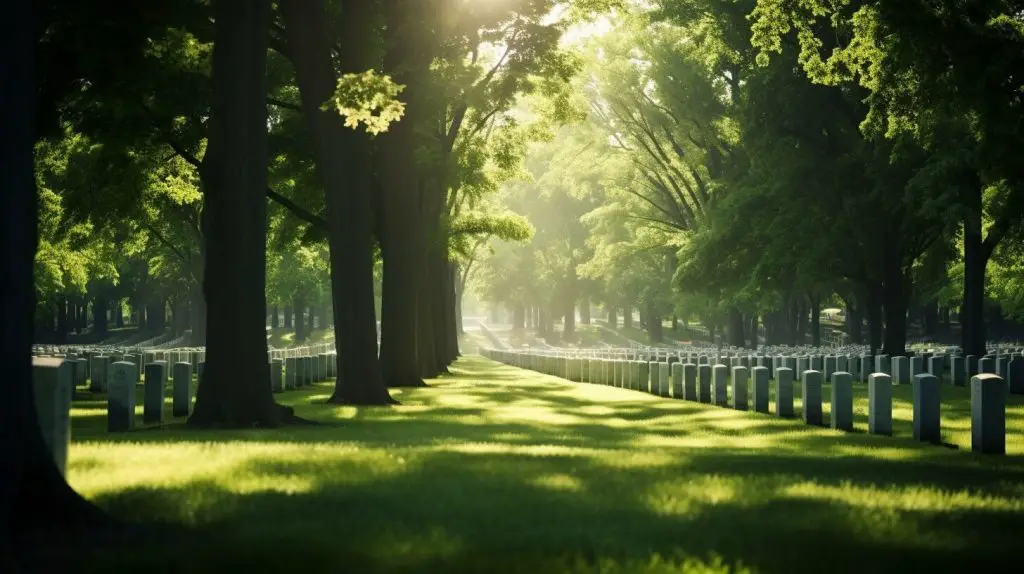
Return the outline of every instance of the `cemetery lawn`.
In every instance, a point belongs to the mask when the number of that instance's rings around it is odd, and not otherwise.
[[[943,387],[944,441],[959,447],[923,445],[910,441],[909,386],[894,389],[895,438],[806,427],[800,422],[595,385],[572,383],[469,356],[455,364],[452,376],[432,381],[430,388],[394,390],[402,405],[394,408],[337,407],[320,404],[330,393],[330,383],[282,394],[277,398],[324,425],[273,430],[201,431],[186,429],[174,418],[165,426],[116,435],[105,432],[105,401],[88,396],[75,403],[68,480],[79,492],[120,517],[187,526],[189,534],[112,550],[79,551],[73,572],[433,572],[437,573],[560,572],[915,572],[980,571],[1019,562],[1024,520],[1024,404],[1019,396],[1009,399],[1007,457],[970,454],[967,390]],[[857,430],[866,428],[866,385],[857,384]]]

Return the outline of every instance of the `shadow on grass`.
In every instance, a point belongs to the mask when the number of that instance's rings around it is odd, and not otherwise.
[[[468,358],[429,389],[401,390],[402,406],[387,409],[335,407],[314,404],[328,389],[322,385],[284,395],[301,416],[338,421],[337,427],[242,431],[186,431],[170,426],[155,432],[91,435],[87,452],[72,459],[71,473],[96,485],[91,498],[120,517],[188,525],[193,531],[187,542],[157,544],[83,561],[75,572],[147,570],[205,572],[243,571],[284,572],[313,568],[327,572],[551,572],[684,571],[686,563],[767,572],[972,571],[1016,561],[1018,535],[1024,531],[1024,462],[1018,457],[982,457],[898,439],[810,428],[796,421],[562,381]],[[114,489],[102,483],[155,459],[146,448],[189,448],[206,463],[224,462],[210,470],[130,481]],[[671,568],[654,568],[657,555]]]

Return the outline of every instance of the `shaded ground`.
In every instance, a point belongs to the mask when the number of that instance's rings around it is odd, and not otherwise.
[[[76,402],[69,477],[74,488],[122,517],[187,525],[199,534],[191,542],[134,547],[93,560],[83,554],[77,573],[141,568],[152,571],[357,572],[652,572],[749,570],[759,572],[972,571],[1016,561],[1024,528],[1024,410],[1017,399],[1008,415],[1011,457],[983,457],[959,450],[913,443],[908,437],[884,438],[805,427],[802,423],[598,386],[571,383],[469,357],[456,364],[455,376],[433,381],[433,388],[395,391],[401,407],[360,409],[316,404],[329,396],[330,384],[278,396],[304,416],[332,425],[274,431],[195,431],[173,426],[107,435],[102,400]],[[956,396],[946,393],[951,416],[946,440],[961,442]],[[906,415],[897,398],[896,419]],[[897,420],[897,433],[910,429]]]

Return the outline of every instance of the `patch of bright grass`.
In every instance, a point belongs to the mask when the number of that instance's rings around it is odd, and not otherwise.
[[[285,393],[277,397],[324,426],[242,431],[196,431],[173,425],[114,435],[106,433],[103,397],[75,401],[68,479],[78,491],[121,517],[184,524],[199,531],[202,542],[188,548],[152,546],[101,557],[92,572],[154,567],[169,572],[497,572],[779,572],[972,571],[1016,561],[1024,517],[1024,408],[1015,396],[1007,413],[1009,457],[985,457],[954,449],[915,443],[909,439],[909,387],[895,388],[895,438],[806,427],[801,422],[647,395],[638,392],[566,381],[492,363],[479,357],[464,357],[453,368],[454,375],[433,381],[430,388],[393,390],[402,405],[388,409],[324,406],[331,384]],[[969,445],[966,390],[944,387],[944,440],[962,446]],[[858,426],[865,426],[865,390],[858,384]],[[84,559],[80,572],[92,571]]]
[[[295,334],[294,330],[288,330],[280,328],[275,330],[271,330],[268,339],[268,345],[278,349],[322,343],[334,340],[334,335],[333,328],[319,329],[314,329],[306,340],[298,343],[295,340]]]

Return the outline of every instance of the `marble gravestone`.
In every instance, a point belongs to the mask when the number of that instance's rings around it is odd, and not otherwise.
[[[748,410],[748,388],[747,390],[749,372],[747,367],[741,366],[732,368],[731,386],[732,390],[731,405],[735,410]]]
[[[892,434],[892,381],[890,375],[883,373],[873,373],[869,375],[868,386],[868,433],[888,436]]]
[[[109,382],[107,397],[108,401],[108,432],[114,432],[128,431],[135,427],[135,364],[127,362],[118,362],[111,365],[111,375]]]
[[[938,378],[930,374],[919,374],[913,380],[913,438],[918,441],[936,443],[941,442],[941,419],[940,415],[941,403],[941,389]]]
[[[971,378],[971,437],[972,451],[987,454],[1005,454],[1005,413],[1007,392],[1005,382],[995,374],[979,374]]]
[[[761,413],[769,414],[769,383],[770,377],[769,368],[765,366],[759,366],[752,369],[752,385],[753,389],[752,398],[754,410]]]
[[[163,411],[165,384],[165,361],[157,361],[145,366],[144,383],[144,404],[143,419],[144,423],[163,423]]]
[[[803,397],[802,416],[805,423],[809,425],[814,425],[818,426],[822,425],[822,373],[816,370],[808,370],[803,373],[802,384]]]
[[[44,442],[54,459],[55,464],[62,475],[66,475],[68,450],[70,439],[70,411],[74,390],[74,367],[72,362],[57,358],[37,358],[32,358],[32,384],[38,424]]]
[[[838,371],[832,375],[831,398],[831,427],[838,430],[853,431],[853,377],[850,372]]]
[[[192,379],[192,364],[188,362],[178,362],[173,366],[174,371],[172,379],[172,417],[187,417],[191,411],[192,395],[191,385]]]
[[[793,417],[793,370],[787,367],[776,369],[776,376],[775,380],[776,390],[776,415],[780,417],[787,418]]]

